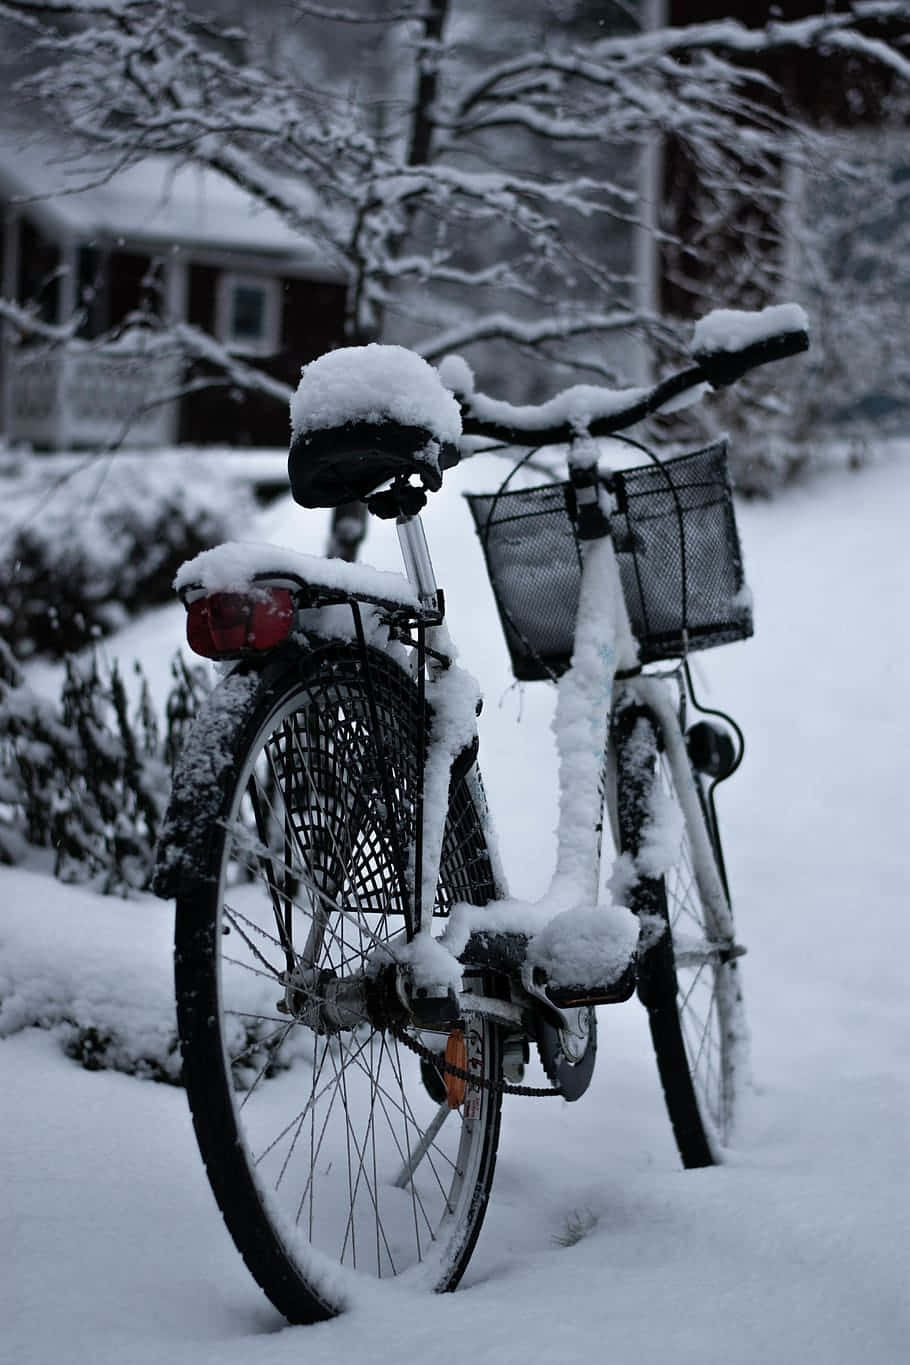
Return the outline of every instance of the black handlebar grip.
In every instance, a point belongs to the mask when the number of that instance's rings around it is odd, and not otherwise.
[[[726,387],[736,382],[751,369],[796,355],[809,349],[809,333],[804,328],[770,336],[754,342],[739,350],[726,352],[721,351],[699,354],[695,357],[707,381],[716,389]]]

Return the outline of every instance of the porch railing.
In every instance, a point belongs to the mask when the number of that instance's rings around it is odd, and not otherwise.
[[[172,443],[176,436],[177,400],[159,401],[163,394],[173,393],[179,378],[179,365],[175,357],[157,355],[123,344],[116,346],[73,350],[11,345],[6,351],[3,366],[8,439],[51,449],[98,446],[121,440],[129,447],[144,447]]]

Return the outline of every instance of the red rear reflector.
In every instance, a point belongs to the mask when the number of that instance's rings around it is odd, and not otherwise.
[[[291,633],[294,611],[291,593],[287,588],[264,587],[249,593],[220,593],[197,599],[187,606],[187,640],[192,650],[203,657],[216,659],[246,652],[267,650],[283,642]]]

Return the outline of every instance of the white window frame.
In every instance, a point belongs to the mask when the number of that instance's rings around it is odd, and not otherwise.
[[[222,272],[218,278],[216,304],[216,334],[223,345],[233,353],[260,356],[268,356],[280,351],[280,281],[273,277],[263,275]],[[255,288],[264,294],[263,333],[258,339],[233,336],[232,326],[234,291],[239,288]]]

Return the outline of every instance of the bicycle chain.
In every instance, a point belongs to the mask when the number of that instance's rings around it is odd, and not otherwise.
[[[464,1080],[479,1088],[501,1093],[526,1097],[562,1097],[562,1092],[552,1087],[535,1087],[510,1084],[503,1079],[491,1080],[477,1076],[467,1070],[446,1061],[444,1055],[436,1052],[414,1039],[403,1030],[390,1023],[391,1032],[404,1046],[439,1070]]]

